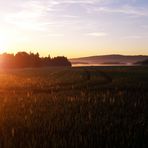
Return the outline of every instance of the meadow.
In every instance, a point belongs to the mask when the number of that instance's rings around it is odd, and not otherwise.
[[[0,72],[0,148],[77,148],[79,147],[90,148],[144,148],[148,147],[148,143],[147,139],[148,135],[148,68],[143,66],[123,67],[85,67],[63,68],[51,68],[17,69],[1,69]]]

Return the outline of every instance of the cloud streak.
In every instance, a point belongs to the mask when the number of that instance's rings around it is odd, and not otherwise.
[[[108,6],[107,8],[107,6],[96,8],[93,9],[94,12],[98,12],[101,13],[102,11],[102,13],[117,14],[123,14],[127,15],[140,16],[148,16],[148,12],[147,9],[142,8],[138,8],[136,7],[125,5],[127,6],[123,6],[117,7],[116,8]]]
[[[20,4],[19,7],[20,9],[17,11],[12,12],[7,14],[5,17],[5,19],[6,23],[15,25],[15,26],[20,28],[21,29],[26,29],[40,31],[48,30],[51,26],[63,26],[68,24],[72,24],[78,20],[79,20],[79,16],[78,15],[70,14],[66,14],[68,13],[63,11],[64,9],[61,5],[60,7],[57,5],[67,4],[84,3],[88,3],[91,1],[86,1],[86,2],[82,0],[80,1],[72,1],[74,0],[66,1],[60,1],[56,0],[52,1],[52,0],[47,1],[43,0],[44,1],[36,0],[32,0],[30,1],[26,1]]]
[[[94,32],[90,33],[87,33],[88,36],[99,37],[104,37],[108,35],[107,33],[103,32]]]

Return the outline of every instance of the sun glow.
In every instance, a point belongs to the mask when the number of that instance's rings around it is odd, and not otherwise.
[[[10,50],[8,49],[11,49],[19,44],[24,42],[25,40],[26,42],[26,37],[22,35],[21,36],[18,32],[14,31],[0,31],[0,53],[3,53],[9,51],[7,52],[11,52]],[[14,52],[15,49],[13,49],[12,53],[13,52]]]
[[[4,52],[7,47],[8,42],[6,36],[5,36],[2,34],[0,34],[0,52]]]

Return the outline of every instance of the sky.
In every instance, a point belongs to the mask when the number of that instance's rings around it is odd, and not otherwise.
[[[93,55],[115,54],[134,55],[148,55],[148,0],[12,0],[0,0],[0,53],[6,52],[11,53],[15,53],[19,51],[34,52],[39,52],[41,56],[46,56],[50,54],[52,56],[67,56],[68,58],[79,57],[83,57]]]

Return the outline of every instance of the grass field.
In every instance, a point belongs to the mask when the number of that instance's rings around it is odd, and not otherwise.
[[[101,148],[144,148],[148,147],[148,78],[148,67],[78,67],[76,68],[45,68],[39,69],[7,70],[0,70],[0,148],[76,148],[80,147]]]

